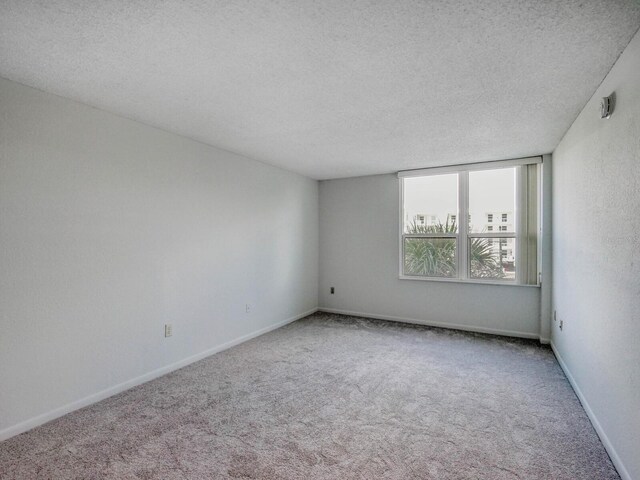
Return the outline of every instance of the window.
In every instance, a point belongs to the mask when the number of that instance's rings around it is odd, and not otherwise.
[[[486,281],[517,284],[537,285],[539,266],[537,247],[539,224],[539,157],[521,160],[400,172],[402,218],[401,227],[400,278],[436,279],[481,282]],[[496,210],[502,223],[495,232],[491,223]],[[430,222],[422,223],[414,221],[417,212],[424,212]],[[456,222],[457,217],[469,220],[460,224]]]
[[[452,215],[457,215],[458,209],[458,174],[447,174],[407,178],[404,180],[406,201],[404,210],[405,218],[413,218],[415,211],[425,211],[432,221],[428,224],[416,222],[405,222],[403,229],[403,249],[406,253],[406,259],[403,271],[408,275],[455,278],[458,274],[457,263],[450,260],[457,257],[457,225],[450,221]],[[428,258],[434,259],[440,255],[444,261],[433,261]],[[444,256],[448,256],[448,261],[444,260]]]

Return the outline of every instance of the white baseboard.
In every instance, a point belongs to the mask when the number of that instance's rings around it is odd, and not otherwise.
[[[214,354],[225,350],[293,322],[316,312],[319,309],[315,308],[308,311],[248,334],[242,336],[176,362],[157,369],[127,381],[108,388],[40,415],[4,429],[0,431],[0,441],[4,440],[34,428],[71,412],[87,406],[144,383],[181,368]]]
[[[370,318],[408,323],[429,326],[480,333],[492,334],[497,335],[513,337],[533,339],[540,339],[539,335],[534,333],[514,331],[472,326],[466,325],[441,322],[437,322],[411,318],[367,313],[338,309],[319,307],[318,311],[359,317]]]
[[[622,480],[633,480],[628,472],[598,420],[564,360],[554,345],[552,340],[550,344],[553,352],[557,360],[585,411],[611,459]]]

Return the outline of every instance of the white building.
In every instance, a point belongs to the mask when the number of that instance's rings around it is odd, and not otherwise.
[[[483,225],[482,232],[490,233],[509,232],[515,232],[515,216],[513,211],[495,211],[483,213]],[[502,260],[503,264],[509,264],[514,265],[515,259],[515,239],[511,238],[501,238],[499,239],[493,238],[488,240]]]

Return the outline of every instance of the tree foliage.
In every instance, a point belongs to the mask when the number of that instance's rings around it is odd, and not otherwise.
[[[453,277],[457,276],[456,251],[456,238],[433,238],[406,238],[404,248],[405,273],[412,275],[418,275],[444,277]],[[495,254],[491,243],[486,238],[473,238],[470,243],[471,278],[504,278],[504,273],[499,256]],[[414,221],[409,224],[406,233],[427,235],[432,234],[457,233],[456,221],[451,223],[447,220],[445,224],[440,223],[431,225],[419,225]]]

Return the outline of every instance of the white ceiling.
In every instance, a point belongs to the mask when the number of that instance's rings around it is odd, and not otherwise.
[[[635,0],[511,0],[361,1],[336,0],[130,1],[0,0],[0,76],[82,102],[318,179],[382,173],[411,168],[525,156],[551,152],[640,25],[640,3]]]

